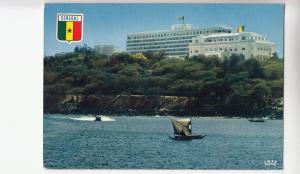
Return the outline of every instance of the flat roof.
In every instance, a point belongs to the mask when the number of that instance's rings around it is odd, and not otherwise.
[[[135,32],[131,32],[126,35],[134,35],[147,34],[160,33],[167,32],[165,33],[170,32],[176,32],[187,31],[200,30],[221,28],[224,29],[228,29],[232,30],[232,27],[231,27],[224,25],[214,25],[216,26],[212,26],[200,28],[193,28],[177,29],[161,30],[149,31]],[[186,25],[188,25],[187,23]]]

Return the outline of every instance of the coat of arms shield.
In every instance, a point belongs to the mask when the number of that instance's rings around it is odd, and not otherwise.
[[[63,42],[68,42],[69,44],[72,42],[79,42],[82,40],[83,30],[83,14],[74,14],[58,13],[57,16],[57,29],[56,36],[58,41]]]

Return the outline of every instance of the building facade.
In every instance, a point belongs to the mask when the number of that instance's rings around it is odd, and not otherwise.
[[[189,46],[192,42],[192,38],[198,36],[205,36],[213,34],[218,34],[223,33],[223,34],[232,32],[232,28],[230,27],[218,25],[218,26],[203,28],[193,28],[191,24],[178,24],[171,26],[171,30],[159,31],[153,31],[145,32],[131,33],[127,34],[126,48],[127,52],[132,53],[139,53],[149,51],[164,51],[168,57],[176,57],[183,58],[189,55]]]
[[[202,54],[207,56],[211,55],[215,55],[221,58],[228,57],[233,54],[243,54],[246,59],[252,58],[256,58],[260,60],[268,59],[272,56],[275,51],[275,43],[268,41],[266,37],[256,33],[252,32],[239,32],[237,33],[215,34],[194,37],[189,47],[189,57],[190,57]]]
[[[105,55],[110,56],[114,53],[117,52],[119,52],[119,50],[116,46],[112,45],[95,45],[94,48],[96,53]]]

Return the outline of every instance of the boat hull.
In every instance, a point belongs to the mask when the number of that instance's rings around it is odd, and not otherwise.
[[[253,122],[265,122],[265,120],[261,119],[251,119],[248,121]]]
[[[175,135],[174,137],[170,136],[168,137],[174,140],[184,140],[182,141],[196,139],[201,139],[205,137],[207,135],[198,135],[184,136]]]

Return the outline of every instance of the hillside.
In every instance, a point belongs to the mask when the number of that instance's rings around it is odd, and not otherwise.
[[[141,54],[116,53],[109,57],[95,53],[93,49],[86,47],[76,47],[75,52],[58,54],[54,56],[48,56],[44,58],[44,112],[49,113],[65,112],[63,113],[105,113],[120,114],[124,113],[141,114],[156,114],[162,112],[158,110],[163,109],[160,103],[165,101],[164,96],[182,97],[187,99],[185,104],[178,102],[176,106],[176,99],[170,101],[166,100],[165,106],[170,109],[162,113],[177,115],[183,114],[202,115],[220,115],[239,116],[274,115],[278,118],[282,118],[283,86],[283,59],[279,59],[275,54],[270,60],[260,61],[253,59],[245,60],[242,55],[233,55],[223,60],[216,57],[206,57],[202,55],[188,59],[168,58],[161,52],[148,52]],[[126,101],[133,100],[132,96],[140,96],[132,102],[119,102],[119,106],[115,103],[114,107],[123,109],[109,109],[109,105],[112,101],[106,98],[114,98],[118,96],[127,96]],[[81,96],[81,101],[66,100],[69,96]],[[64,108],[67,103],[74,103],[74,108],[70,110]]]

